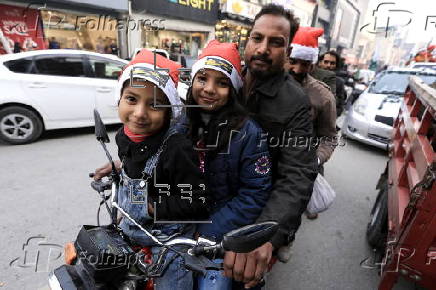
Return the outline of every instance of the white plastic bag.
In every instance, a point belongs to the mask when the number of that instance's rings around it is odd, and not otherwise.
[[[331,205],[336,196],[335,192],[329,184],[321,174],[318,174],[314,184],[312,195],[307,207],[307,211],[312,214],[320,213],[328,209]]]

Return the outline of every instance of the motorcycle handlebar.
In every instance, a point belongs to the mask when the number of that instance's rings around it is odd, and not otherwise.
[[[108,181],[104,182],[100,180],[96,181],[92,181],[91,183],[91,187],[96,191],[100,193],[106,190],[110,190],[112,185],[112,181]]]
[[[164,243],[165,246],[169,246],[184,245],[191,246],[190,250],[188,250],[188,254],[195,256],[203,256],[224,257],[225,250],[222,243],[217,243],[201,237],[197,240],[186,238],[176,238]]]

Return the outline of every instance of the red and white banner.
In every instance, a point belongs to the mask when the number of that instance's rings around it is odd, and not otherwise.
[[[37,49],[45,49],[43,28],[41,15],[37,9],[32,9],[24,7],[19,7],[1,4],[0,5],[0,25],[1,33],[3,36],[0,42],[0,54],[3,54],[7,52],[4,46],[8,44],[10,48],[10,51],[13,51],[15,43],[18,43],[22,50]]]

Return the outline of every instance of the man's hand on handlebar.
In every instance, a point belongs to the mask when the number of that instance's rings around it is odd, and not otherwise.
[[[272,256],[273,247],[271,243],[267,242],[251,252],[247,253],[237,253],[229,251],[226,251],[224,261],[224,273],[226,277],[232,278],[237,281],[241,281],[245,283],[245,288],[251,288],[258,284],[261,280],[265,272],[266,272]]]
[[[96,169],[94,173],[93,179],[97,181],[98,180],[102,179],[102,178],[107,176],[111,174],[112,168],[111,163],[106,163],[105,165],[101,167]],[[121,170],[121,161],[119,160],[115,160],[114,163],[117,171],[120,172]]]

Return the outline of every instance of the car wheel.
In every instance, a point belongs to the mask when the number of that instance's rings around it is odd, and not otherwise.
[[[371,211],[370,220],[368,224],[366,234],[368,242],[370,246],[376,249],[384,249],[387,237],[387,233],[388,215],[388,195],[387,186],[383,186],[380,190],[374,205]]]
[[[39,138],[43,130],[43,125],[41,120],[36,113],[26,108],[17,106],[11,106],[0,110],[0,139],[6,142],[14,145],[31,143],[32,142]]]

